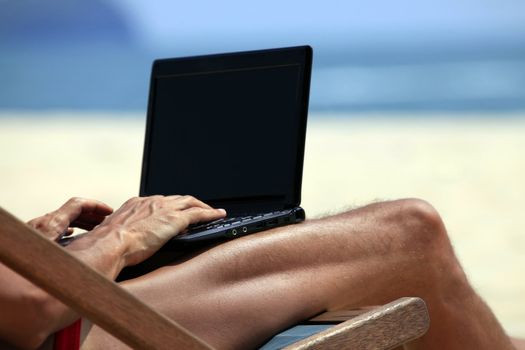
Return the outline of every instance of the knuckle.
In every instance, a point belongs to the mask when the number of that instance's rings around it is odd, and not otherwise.
[[[187,196],[184,196],[187,203],[190,204],[197,204],[199,201],[194,197],[190,195],[185,195]]]
[[[210,216],[210,212],[206,209],[202,208],[196,208],[195,212],[195,216],[196,216],[200,219],[206,219]]]
[[[202,208],[198,207],[193,207],[189,209],[188,209],[190,213],[194,214],[199,215],[205,212],[206,211]]]
[[[128,199],[124,204],[125,205],[129,204],[133,204],[139,201],[139,197],[132,197]]]
[[[66,223],[69,224],[68,220],[66,215],[62,213],[57,213],[53,218],[52,223],[56,225],[61,225]]]
[[[163,202],[164,204],[165,200],[165,197],[161,195],[155,195],[147,198],[148,203],[155,205],[160,205],[161,207]]]
[[[81,208],[86,201],[86,199],[79,197],[72,197],[57,210],[57,212],[59,211],[66,210],[70,210],[73,208]]]
[[[67,204],[78,205],[84,202],[86,200],[80,197],[72,197],[65,203]]]
[[[163,203],[159,198],[151,197],[146,197],[142,202],[145,206],[149,207],[152,210],[159,209],[163,207]]]

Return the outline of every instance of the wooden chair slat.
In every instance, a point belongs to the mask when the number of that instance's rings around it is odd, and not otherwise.
[[[374,309],[305,339],[288,346],[284,350],[312,350],[321,349],[325,350],[332,349],[342,350],[346,349],[361,350],[384,349],[393,349],[421,336],[429,329],[429,318],[426,306],[423,300],[419,298],[402,298],[393,302]]]

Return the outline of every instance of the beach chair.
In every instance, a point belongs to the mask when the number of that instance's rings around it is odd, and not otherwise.
[[[126,291],[117,284],[98,273],[53,242],[47,239],[0,207],[0,261],[52,295],[120,340],[135,349],[211,349],[213,348],[173,321],[155,311]],[[266,350],[271,348],[300,349],[392,349],[423,335],[429,327],[429,319],[425,304],[420,298],[402,298],[391,303],[377,307],[354,310],[343,310],[327,312],[304,322],[303,332],[299,330],[301,326],[294,327],[275,337],[262,348]],[[303,340],[295,341],[302,336]]]

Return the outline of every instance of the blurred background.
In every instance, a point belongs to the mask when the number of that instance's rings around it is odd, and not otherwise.
[[[0,1],[0,205],[26,220],[54,209],[71,196],[95,197],[115,207],[138,192],[150,69],[154,58],[171,57],[309,44],[315,49],[303,187],[303,205],[311,217],[378,200],[417,196],[428,200],[442,213],[457,252],[476,289],[493,308],[509,333],[525,337],[525,280],[521,271],[525,266],[525,233],[521,222],[525,208],[525,158],[525,2],[517,0],[343,1],[201,1],[49,0],[44,3],[36,0]]]
[[[200,0],[190,2],[113,0],[109,1],[52,0],[44,4],[35,0],[3,1],[0,22],[2,85],[0,92],[0,107],[11,109],[60,109],[145,111],[150,65],[154,58],[309,44],[315,48],[315,68],[313,76],[311,111],[427,110],[511,110],[525,108],[525,4],[520,0],[398,1],[375,0],[364,3],[353,1],[266,1],[262,2],[225,1],[220,3]]]

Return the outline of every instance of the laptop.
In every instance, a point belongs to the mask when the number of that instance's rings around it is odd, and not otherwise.
[[[308,46],[295,47],[158,60],[154,61],[152,69],[140,189],[140,196],[161,195],[191,195],[216,208],[225,208],[228,217],[216,221],[191,225],[184,233],[172,239],[170,244],[188,244],[235,238],[275,227],[304,221],[305,213],[300,206],[303,163],[312,58],[312,49]]]

